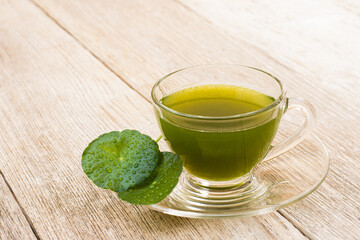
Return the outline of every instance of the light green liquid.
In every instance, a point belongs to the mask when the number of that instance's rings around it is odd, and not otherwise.
[[[167,112],[163,112],[163,117],[159,118],[162,131],[165,138],[171,146],[172,150],[181,156],[187,171],[196,176],[203,179],[220,181],[231,180],[249,173],[256,164],[263,159],[269,149],[276,132],[280,116],[271,117],[271,113],[263,114],[250,118],[239,118],[230,121],[208,120],[194,120],[178,116]],[[261,109],[271,104],[275,99],[253,90],[236,86],[222,85],[205,85],[185,89],[169,95],[162,99],[162,103],[166,106],[179,112],[193,115],[213,117],[220,117],[229,116],[251,112]],[[216,127],[213,127],[214,121],[218,121]],[[259,122],[259,124],[250,124],[253,122]]]

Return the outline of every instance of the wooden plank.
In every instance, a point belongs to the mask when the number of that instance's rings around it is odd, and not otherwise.
[[[96,56],[108,66],[119,76],[143,95],[150,99],[150,89],[156,80],[168,73],[187,66],[210,63],[245,63],[263,68],[273,61],[259,54],[246,44],[242,46],[242,44],[236,45],[233,40],[226,37],[214,29],[204,20],[191,13],[186,9],[173,1],[157,0],[151,4],[141,1],[119,1],[109,0],[100,2],[96,1],[51,1],[35,0],[33,1],[77,39]]]
[[[0,239],[4,240],[11,239],[36,239],[36,237],[24,215],[21,209],[13,195],[8,187],[1,174],[0,175],[0,235]]]
[[[326,87],[319,90],[320,94],[336,90],[341,86],[346,92],[356,86],[360,72],[357,67],[360,62],[360,48],[358,42],[358,38],[360,34],[360,16],[345,10],[346,5],[351,6],[350,1],[341,8],[335,4],[344,1],[331,1],[327,2],[306,0],[299,6],[279,0],[270,3],[264,0],[255,2],[242,2],[229,0],[221,1],[212,0],[206,1],[180,0],[183,5],[205,18],[224,32],[248,44],[252,44],[274,58],[302,76],[314,79],[315,85]]]
[[[260,67],[274,74],[284,81],[290,96],[301,96],[311,101],[319,111],[319,123],[316,132],[331,151],[330,155],[333,162],[332,170],[323,186],[308,198],[282,212],[286,216],[311,237],[326,238],[330,235],[334,237],[356,237],[358,233],[351,231],[359,228],[358,214],[359,190],[360,178],[358,174],[360,167],[358,160],[360,151],[358,146],[360,131],[357,122],[360,117],[360,113],[356,110],[360,103],[358,95],[359,87],[359,50],[357,40],[359,36],[359,22],[356,15],[343,12],[346,4],[339,8],[334,4],[321,1],[306,1],[305,6],[279,1],[275,4],[264,1],[179,1],[153,1],[151,5],[141,1],[79,1],[33,0],[44,10],[116,73],[144,95],[149,97],[149,89],[155,80],[172,70],[195,64],[212,63],[238,63]]]
[[[303,235],[278,213],[245,219],[211,220],[195,220],[173,217],[155,212],[142,207],[131,206],[119,200],[114,193],[97,188],[87,178],[81,169],[80,162],[82,151],[91,140],[104,132],[129,128],[144,129],[155,121],[150,104],[122,81],[70,36],[45,15],[42,11],[26,0],[1,1],[0,18],[1,79],[5,80],[1,89],[0,102],[0,142],[0,168],[21,205],[31,221],[34,229],[41,239],[177,239],[219,239],[223,238],[230,239],[246,238],[259,239],[278,239],[283,238],[306,239]],[[142,67],[135,58],[132,63],[139,69]]]

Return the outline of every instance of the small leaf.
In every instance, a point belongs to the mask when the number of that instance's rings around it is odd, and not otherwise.
[[[132,204],[141,205],[149,205],[157,203],[161,201],[169,195],[175,187],[177,185],[179,177],[182,173],[183,165],[181,158],[177,155],[169,152],[161,152],[161,157],[159,166],[155,170],[153,175],[143,184],[136,187],[123,192],[118,193],[119,198]]]

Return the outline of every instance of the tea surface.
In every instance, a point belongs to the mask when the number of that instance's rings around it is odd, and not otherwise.
[[[251,89],[228,85],[204,85],[185,89],[174,93],[162,99],[162,103],[166,106],[179,112],[195,115],[216,117],[223,116],[230,116],[255,111],[273,103],[274,99],[270,97]]]

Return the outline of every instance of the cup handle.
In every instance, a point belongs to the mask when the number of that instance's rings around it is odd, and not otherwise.
[[[304,124],[294,133],[292,135],[276,145],[271,147],[269,151],[262,162],[262,163],[271,159],[287,151],[298,144],[307,136],[308,136],[313,129],[315,125],[316,117],[316,112],[314,107],[310,103],[303,99],[293,98],[287,98],[286,101],[287,101],[285,111],[285,113],[290,110],[294,109],[301,110],[305,118]]]

